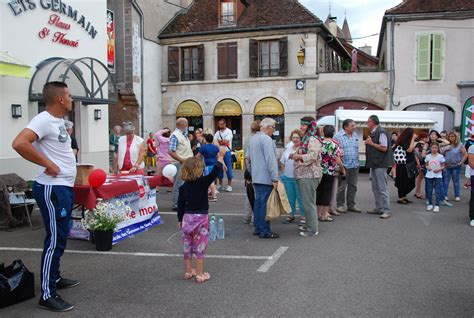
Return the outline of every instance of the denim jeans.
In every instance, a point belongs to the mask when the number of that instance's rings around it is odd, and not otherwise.
[[[443,179],[441,178],[425,178],[427,192],[426,193],[426,197],[428,201],[428,205],[433,205],[432,195],[433,193],[433,189],[435,190],[436,196],[435,206],[439,206],[440,202],[444,200],[443,189],[442,182],[443,184]]]
[[[254,214],[254,222],[255,232],[262,236],[271,234],[270,226],[270,222],[265,220],[266,216],[267,202],[270,195],[273,189],[273,185],[259,184],[253,184],[255,191],[255,200],[253,212]]]
[[[449,183],[451,179],[453,180],[455,197],[460,197],[460,181],[459,183],[460,173],[461,168],[459,165],[458,167],[450,168],[446,168],[446,172],[443,176],[444,186],[444,197],[448,196],[449,190]]]
[[[283,175],[282,174],[281,179],[284,185],[286,192],[291,208],[291,215],[294,217],[296,213],[296,201],[298,202],[298,206],[300,210],[301,216],[304,217],[304,210],[302,201],[298,186],[295,179]]]

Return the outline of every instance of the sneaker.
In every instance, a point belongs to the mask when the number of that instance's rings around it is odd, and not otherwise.
[[[224,191],[224,189],[225,189],[223,185],[220,186],[216,189],[220,192],[216,192],[218,193]]]
[[[337,206],[336,211],[340,213],[345,213],[348,211],[342,206],[338,207]]]
[[[453,204],[450,203],[445,200],[441,202],[441,204],[442,206],[453,207]]]
[[[387,219],[391,217],[391,214],[387,213],[383,213],[380,217],[382,219]]]
[[[455,197],[455,201],[458,202],[460,201],[460,197]]]
[[[64,289],[74,287],[80,284],[81,283],[77,280],[70,279],[64,278],[59,278],[61,279],[57,282],[56,283],[56,288],[59,289]]]
[[[56,312],[64,312],[72,310],[74,306],[66,302],[58,295],[54,297],[48,298],[47,300],[43,300],[42,298],[39,300],[38,307],[44,309]]]
[[[434,206],[433,211],[434,213],[438,213],[439,211],[439,206]]]
[[[243,219],[242,222],[244,224],[250,224],[251,222],[251,220]]]
[[[300,231],[305,231],[306,232],[307,231],[307,227],[305,226],[300,226],[298,227]]]
[[[362,211],[362,210],[354,206],[355,207],[348,208],[348,211],[357,213],[361,213]]]
[[[318,232],[313,233],[305,231],[303,231],[299,233],[300,236],[305,237],[314,237],[318,235]]]
[[[232,192],[232,187],[231,186],[227,186],[224,190],[226,192]]]
[[[380,211],[373,209],[375,210],[367,211],[368,214],[378,215],[382,215],[384,213]]]
[[[446,195],[445,197],[445,201],[449,201],[449,199]]]
[[[433,205],[429,205],[426,207],[426,211],[432,211],[433,209]]]
[[[474,219],[470,221],[470,226],[473,227],[474,227]]]

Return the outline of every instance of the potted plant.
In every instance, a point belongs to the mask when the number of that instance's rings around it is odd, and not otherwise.
[[[99,198],[99,201],[94,209],[86,211],[84,221],[86,227],[93,232],[97,251],[108,251],[112,249],[113,232],[119,223],[127,219],[126,215],[129,215],[131,208],[123,203],[120,199],[112,203],[104,202]]]

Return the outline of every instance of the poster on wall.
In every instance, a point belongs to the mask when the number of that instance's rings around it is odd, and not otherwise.
[[[474,104],[473,106],[474,97],[470,97],[472,98],[468,98],[464,105],[462,115],[461,137],[463,143],[470,138],[471,135],[474,134]]]
[[[107,63],[109,68],[111,72],[115,72],[115,35],[114,16],[114,12],[110,10],[107,10]]]

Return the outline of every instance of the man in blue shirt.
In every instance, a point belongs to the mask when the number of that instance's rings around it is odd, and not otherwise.
[[[339,131],[333,139],[337,140],[344,153],[343,158],[343,162],[346,172],[346,176],[340,176],[339,178],[337,196],[336,198],[337,206],[336,212],[346,213],[344,206],[347,200],[347,211],[361,213],[360,209],[356,207],[355,198],[357,190],[357,186],[359,166],[359,138],[355,132],[356,128],[355,122],[351,119],[346,119],[343,123],[343,130]],[[346,192],[346,187],[347,189],[347,195]]]

